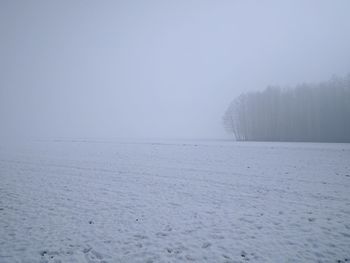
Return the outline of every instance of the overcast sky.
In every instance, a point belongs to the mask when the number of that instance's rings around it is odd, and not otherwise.
[[[344,0],[236,1],[194,1],[188,0],[162,1],[26,1],[0,0],[0,125],[3,131],[47,137],[119,137],[222,138],[225,134],[220,120],[230,101],[242,92],[264,89],[268,85],[292,86],[302,82],[315,82],[325,80],[336,74],[341,76],[350,73],[350,1]]]

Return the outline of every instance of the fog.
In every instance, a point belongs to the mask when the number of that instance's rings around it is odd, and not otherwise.
[[[13,134],[55,138],[77,137],[204,138],[223,138],[227,136],[222,126],[222,117],[229,103],[242,92],[262,90],[269,85],[291,86],[305,82],[316,82],[328,79],[334,74],[343,76],[350,72],[350,1],[302,1],[88,1],[10,1],[2,0],[0,7],[0,135]]]

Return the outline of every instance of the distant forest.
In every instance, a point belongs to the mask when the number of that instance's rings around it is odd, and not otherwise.
[[[243,141],[294,141],[317,142],[350,142],[350,74],[345,78],[334,77],[328,81],[317,84],[304,84],[291,88],[269,87],[261,92],[254,92],[243,94],[236,98],[229,106],[223,118],[224,125],[227,131],[235,136],[236,140]]]

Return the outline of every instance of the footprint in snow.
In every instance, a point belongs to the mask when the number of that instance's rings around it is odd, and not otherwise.
[[[172,231],[172,227],[169,225],[168,224],[165,228],[165,231],[169,231],[168,232]]]
[[[157,232],[156,235],[158,237],[165,237],[169,234],[162,232]]]
[[[211,243],[210,242],[206,242],[202,244],[202,248],[207,248],[211,246]]]
[[[90,247],[85,248],[83,249],[83,253],[85,253],[85,254],[89,252],[92,248]]]

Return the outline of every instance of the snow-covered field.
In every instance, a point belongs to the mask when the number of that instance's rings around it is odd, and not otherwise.
[[[97,141],[41,141],[15,147],[0,146],[0,262],[228,262],[341,262],[350,261],[350,144],[267,143],[241,143],[218,141],[119,142]]]

